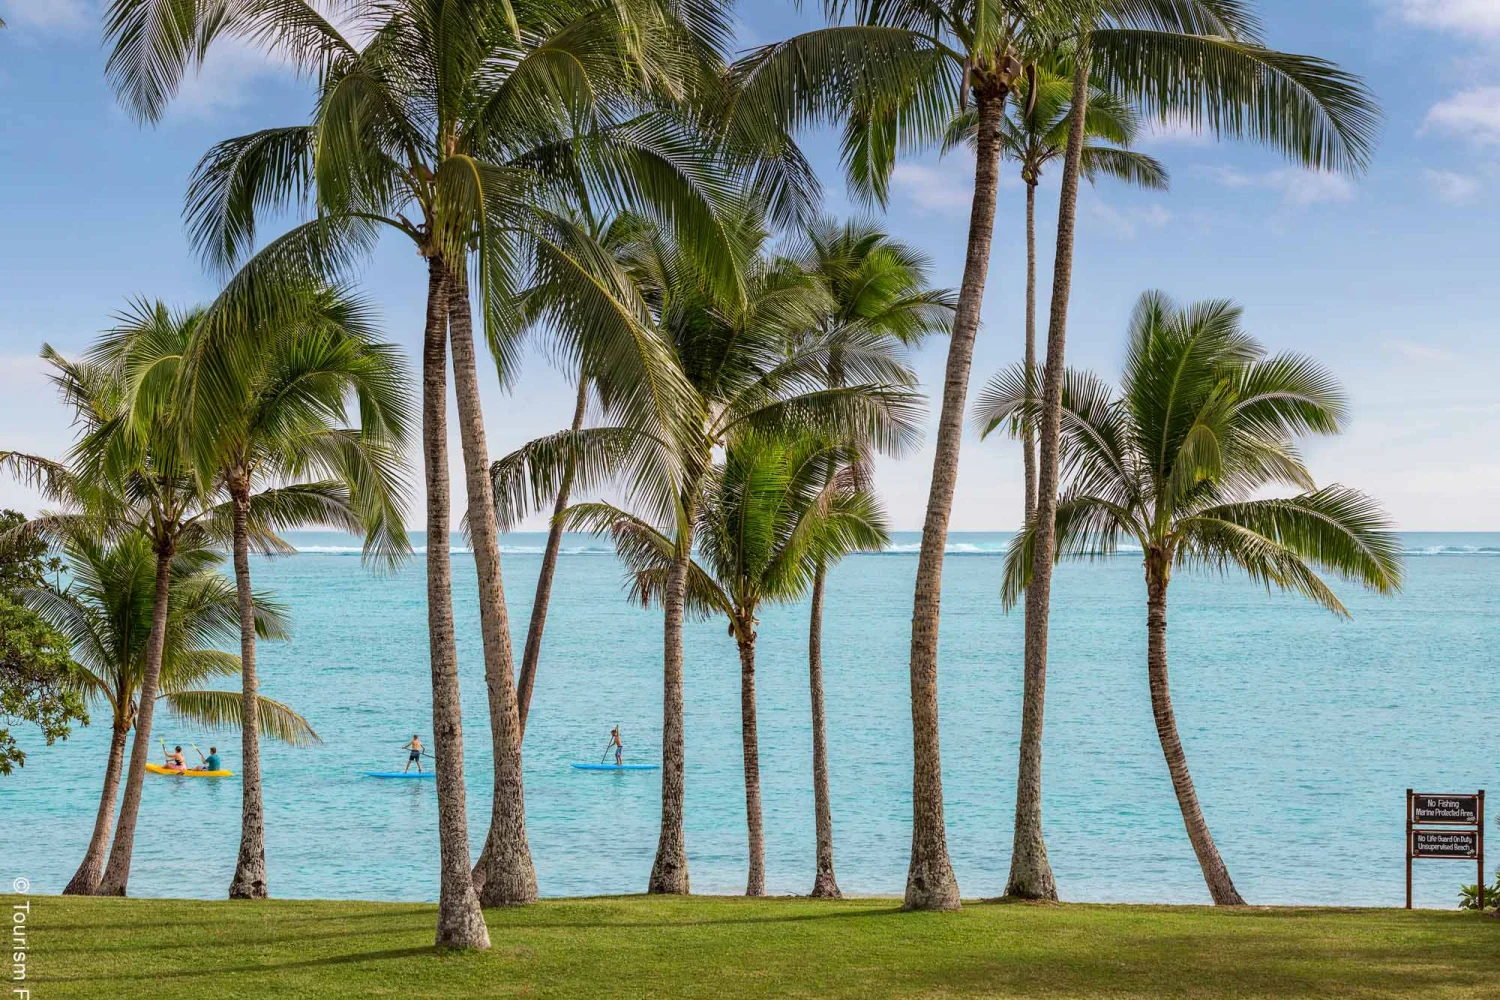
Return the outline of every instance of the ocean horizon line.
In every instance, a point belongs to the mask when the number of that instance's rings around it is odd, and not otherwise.
[[[1500,556],[1500,532],[1434,531],[1396,532],[1404,543],[1401,554],[1414,557],[1439,556]],[[357,537],[338,532],[303,531],[286,533],[297,555],[358,556],[364,551]],[[945,555],[992,557],[1005,556],[1015,531],[951,531]],[[567,532],[559,556],[587,556],[614,555],[615,548],[606,537]],[[853,553],[850,558],[916,555],[920,550],[921,531],[893,531],[893,543],[882,549]],[[500,552],[506,555],[542,555],[545,550],[546,531],[519,531],[502,536],[516,541],[501,543]],[[472,555],[472,548],[461,533],[453,532],[448,552],[457,555]],[[1115,548],[1113,555],[1140,554],[1139,545],[1124,543]],[[413,544],[412,554],[426,554],[426,544]],[[425,532],[412,532],[412,542],[424,541]]]

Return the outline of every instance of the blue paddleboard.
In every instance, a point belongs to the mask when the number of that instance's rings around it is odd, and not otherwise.
[[[655,764],[630,764],[618,765],[612,764],[578,763],[574,762],[571,766],[576,769],[584,770],[613,771],[656,770],[660,766]]]
[[[435,777],[435,773],[430,771],[424,772],[389,772],[365,771],[365,776],[377,778],[396,779],[431,779]]]

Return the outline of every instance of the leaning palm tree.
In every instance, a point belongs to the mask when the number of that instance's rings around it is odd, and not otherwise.
[[[127,741],[136,718],[146,650],[153,614],[154,553],[149,539],[138,531],[110,541],[81,525],[67,532],[63,546],[70,582],[64,591],[34,586],[22,593],[23,601],[68,638],[86,697],[105,702],[111,721],[111,735],[98,811],[86,854],[63,894],[93,894],[100,878],[110,840]],[[222,557],[211,549],[180,550],[173,560],[170,608],[157,697],[176,715],[199,723],[243,725],[244,718],[238,693],[197,688],[207,678],[239,673],[239,659],[217,647],[238,638],[238,599],[235,589],[214,568]],[[259,696],[256,722],[264,735],[294,744],[317,742],[316,735],[301,716],[279,702]],[[278,639],[286,637],[285,610],[266,594],[257,594],[254,624],[261,638]]]
[[[1299,434],[1336,434],[1346,419],[1345,401],[1334,378],[1310,359],[1292,354],[1271,356],[1241,328],[1241,310],[1226,301],[1210,301],[1179,309],[1163,293],[1143,295],[1131,319],[1126,361],[1119,395],[1094,376],[1071,372],[1062,387],[1061,460],[1068,477],[1056,514],[1058,559],[1112,556],[1125,538],[1142,548],[1147,598],[1147,674],[1156,727],[1186,829],[1215,904],[1243,904],[1209,831],[1191,779],[1172,708],[1167,675],[1167,594],[1174,570],[1242,570],[1259,583],[1301,594],[1339,615],[1348,615],[1343,603],[1314,570],[1318,566],[1383,594],[1401,586],[1400,544],[1375,500],[1339,484],[1317,488],[1293,442]],[[1019,368],[992,379],[976,405],[976,420],[985,433],[1031,417],[1038,407]],[[1034,519],[1010,545],[1002,599],[1011,607],[1030,583],[1038,526]],[[1279,486],[1303,491],[1290,497],[1260,498],[1262,491]]]
[[[268,328],[240,334],[261,344],[253,357],[215,381],[211,391],[191,392],[183,382],[182,360],[194,351],[193,327],[167,322],[164,309],[139,307],[96,348],[94,355],[120,367],[133,406],[163,406],[162,396],[193,399],[195,408],[182,423],[198,468],[211,471],[227,492],[232,509],[232,552],[239,602],[242,685],[242,832],[238,859],[229,898],[264,898],[267,894],[262,783],[260,777],[255,615],[249,565],[253,510],[263,510],[273,497],[279,509],[277,529],[333,525],[365,534],[367,554],[392,565],[408,551],[403,520],[404,476],[400,468],[409,410],[406,368],[391,346],[377,342],[365,303],[341,290],[310,286],[287,293],[296,306]],[[361,426],[350,430],[349,400],[356,401]]]
[[[576,462],[580,477],[574,488],[584,493],[592,482],[615,482],[625,491],[632,512],[608,503],[575,504],[565,515],[566,524],[599,532],[639,521],[671,541],[673,555],[660,596],[664,622],[663,796],[660,838],[648,892],[687,893],[689,884],[683,820],[684,780],[682,638],[690,566],[704,482],[717,449],[752,431],[799,429],[845,439],[868,440],[873,448],[894,453],[914,441],[920,407],[910,372],[869,335],[844,337],[837,346],[821,340],[797,341],[827,306],[826,291],[792,261],[775,261],[763,253],[767,237],[755,206],[749,204],[735,226],[730,257],[742,267],[743,296],[719,294],[694,257],[657,227],[641,222],[619,256],[654,333],[668,345],[680,378],[692,388],[693,396],[668,424],[629,420],[592,427],[559,443],[555,437],[532,443],[525,460],[513,465],[511,482],[497,492],[519,505],[559,480],[564,462]],[[836,350],[847,381],[841,388],[826,387],[826,375]]]
[[[424,343],[424,442],[428,532],[441,540],[449,529],[445,407],[447,348],[450,341],[468,494],[468,525],[476,558],[495,768],[492,819],[474,890],[463,886],[469,875],[447,546],[428,545],[429,608],[443,849],[439,944],[484,947],[488,941],[477,903],[524,903],[536,898],[536,879],[525,834],[518,713],[472,334],[470,259],[491,345],[510,368],[504,337],[527,248],[584,283],[592,281],[587,262],[556,231],[551,209],[582,197],[660,211],[687,244],[704,247],[718,239],[712,204],[721,184],[696,153],[693,123],[654,109],[715,89],[711,52],[727,31],[722,5],[588,0],[495,3],[490,0],[402,0],[350,8],[343,31],[308,2],[224,4],[221,0],[113,0],[107,16],[111,77],[130,106],[143,117],[159,116],[189,66],[202,59],[215,36],[237,35],[281,54],[321,84],[313,124],[263,131],[221,143],[201,163],[188,193],[189,224],[203,255],[223,268],[242,259],[254,244],[257,213],[312,203],[318,216],[272,242],[254,258],[241,291],[248,307],[265,308],[256,276],[282,269],[335,273],[366,252],[382,226],[410,238],[429,267]],[[613,334],[620,324],[586,327]]]
[[[1071,69],[1065,64],[1053,68],[1034,64],[1016,86],[1015,100],[1002,121],[1000,136],[1002,158],[1015,162],[1026,191],[1025,227],[1026,269],[1023,364],[1028,372],[1036,369],[1036,300],[1037,286],[1036,197],[1045,170],[1065,156],[1070,121]],[[1103,175],[1145,189],[1164,190],[1168,187],[1168,171],[1156,158],[1130,148],[1142,129],[1138,111],[1111,93],[1093,86],[1089,100],[1081,162],[1081,175],[1092,183]],[[1024,520],[1031,517],[1036,504],[1036,429],[1027,425],[1019,430],[1023,457]],[[945,140],[945,149],[963,142],[973,147],[977,118],[971,110],[955,119]]]
[[[830,389],[840,387],[844,380],[837,352],[838,340],[847,333],[856,336],[871,348],[888,350],[894,360],[931,333],[946,333],[951,327],[954,303],[952,291],[929,288],[930,259],[869,223],[851,220],[841,225],[830,220],[816,220],[805,229],[788,253],[829,294],[815,329],[804,334],[834,346],[825,380]],[[809,686],[811,703],[816,850],[816,874],[811,896],[826,898],[840,897],[835,874],[822,669],[822,617],[828,565],[820,564],[815,571],[810,600],[809,653]],[[869,448],[862,448],[857,459],[841,471],[830,470],[827,489],[838,491],[869,484]]]
[[[1276,52],[1259,44],[1258,25],[1244,0],[823,0],[830,26],[757,49],[738,65],[739,119],[746,129],[778,130],[836,122],[844,127],[843,158],[855,192],[883,202],[897,155],[937,144],[972,99],[976,121],[975,185],[964,272],[949,350],[930,490],[915,587],[911,657],[914,756],[912,856],[905,900],[910,909],[956,909],[960,899],[944,832],[937,694],[937,648],[943,554],[952,505],[971,362],[990,257],[1006,102],[1029,68],[1071,48],[1074,69],[1067,146],[1061,182],[1057,254],[1038,451],[1039,560],[1028,593],[1021,768],[1008,895],[1055,899],[1056,890],[1041,833],[1040,752],[1056,452],[1056,400],[1063,359],[1077,189],[1091,80],[1155,118],[1183,118],[1221,135],[1253,138],[1274,147],[1296,163],[1323,169],[1361,169],[1367,161],[1375,124],[1371,100],[1356,78],[1319,59]]]

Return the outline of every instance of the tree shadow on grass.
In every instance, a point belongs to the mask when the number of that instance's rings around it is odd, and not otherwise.
[[[698,927],[815,922],[876,917],[882,918],[907,915],[899,906],[857,910],[845,909],[816,913],[796,913],[760,916],[740,916],[706,919],[689,917],[679,920],[664,919],[642,920],[628,918],[616,920],[604,918],[592,920],[526,920],[523,915],[532,912],[526,908],[518,909],[494,908],[485,910],[487,918],[502,914],[517,914],[516,920],[497,920],[491,925],[532,930],[563,929],[608,929],[631,930],[645,928],[674,928],[687,929]],[[919,919],[921,914],[911,914]]]
[[[484,954],[450,952],[429,946],[336,955],[288,962],[273,962],[236,966],[221,966],[176,970],[155,970],[137,973],[73,976],[40,975],[35,978],[38,983],[106,982],[148,981],[202,977],[216,977],[245,973],[273,973],[282,971],[356,964],[429,956],[441,957],[454,954]]]
[[[231,916],[240,917],[249,912],[283,924],[302,923],[325,924],[332,918],[340,922],[392,918],[425,914],[436,915],[436,904],[423,904],[400,908],[389,908],[357,913],[340,913],[331,918],[325,913],[313,911],[304,913],[280,912],[280,906],[288,902],[304,902],[300,901],[275,901],[279,905],[258,910],[248,909],[264,905],[260,902],[236,901],[230,905],[248,908]],[[190,927],[195,929],[202,926],[205,914],[193,914],[183,919],[161,919],[153,915],[149,921],[72,923],[48,923],[49,930],[84,932],[99,930],[118,930],[139,931],[148,924],[154,928]],[[216,911],[210,915],[214,920],[223,920],[222,915]],[[322,903],[325,901],[306,901],[310,903]]]

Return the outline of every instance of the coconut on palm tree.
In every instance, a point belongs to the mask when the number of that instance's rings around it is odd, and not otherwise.
[[[897,156],[938,144],[972,101],[975,119],[975,183],[964,271],[949,349],[932,476],[915,589],[911,657],[914,757],[912,854],[905,905],[921,909],[957,909],[960,898],[944,833],[937,695],[937,649],[943,555],[956,480],[968,381],[990,258],[1006,103],[1030,68],[1071,50],[1074,72],[1060,199],[1057,256],[1039,438],[1038,468],[1039,550],[1050,551],[1056,452],[1056,395],[1063,359],[1077,191],[1091,82],[1141,108],[1148,118],[1182,118],[1220,135],[1251,137],[1274,147],[1299,164],[1328,169],[1360,168],[1366,160],[1375,122],[1369,96],[1356,79],[1319,59],[1276,52],[1260,45],[1256,20],[1244,0],[1185,0],[1159,4],[1129,0],[1000,0],[990,3],[913,0],[824,0],[829,26],[757,49],[737,65],[742,127],[776,130],[837,122],[844,130],[842,152],[849,179],[858,194],[884,201]],[[1056,898],[1040,828],[1040,735],[1051,562],[1039,556],[1027,612],[1021,778],[1008,894],[1036,898]]]
[[[136,531],[112,540],[94,533],[86,523],[67,532],[61,547],[67,558],[69,582],[65,590],[34,586],[22,592],[23,601],[66,637],[79,668],[80,689],[91,700],[102,701],[109,710],[111,735],[98,811],[86,853],[63,894],[92,894],[100,878],[110,841],[127,740],[136,720],[147,645],[153,619],[154,552],[149,538]],[[245,724],[239,692],[200,689],[206,679],[240,673],[239,658],[217,647],[238,640],[238,598],[235,588],[215,569],[222,555],[213,549],[180,549],[173,560],[170,603],[157,698],[177,717],[212,726]],[[304,718],[282,703],[258,695],[256,723],[263,735],[296,745],[318,741]],[[262,639],[286,637],[286,611],[266,594],[256,594],[254,626]]]
[[[1261,584],[1301,594],[1339,615],[1348,616],[1342,601],[1317,573],[1320,568],[1384,594],[1401,586],[1400,544],[1376,501],[1340,484],[1318,488],[1294,444],[1299,435],[1338,433],[1346,419],[1346,405],[1335,378],[1311,360],[1296,354],[1269,355],[1241,326],[1241,310],[1224,300],[1178,307],[1162,293],[1146,293],[1131,318],[1126,361],[1119,392],[1092,375],[1070,371],[1062,386],[1061,462],[1068,476],[1056,510],[1057,558],[1090,558],[1114,554],[1123,540],[1139,545],[1143,553],[1147,615],[1147,678],[1157,732],[1188,835],[1215,904],[1243,904],[1209,831],[1190,775],[1172,707],[1167,675],[1167,595],[1174,571],[1239,569]],[[976,405],[976,417],[986,432],[1032,417],[1037,405],[1019,368],[992,379]],[[1035,518],[1013,542],[1006,561],[1003,600],[1010,607],[1030,584],[1038,527]],[[1266,489],[1300,490],[1292,496],[1264,497]]]
[[[296,308],[283,311],[269,327],[236,334],[259,345],[247,362],[226,367],[203,392],[184,384],[183,360],[200,349],[190,338],[204,326],[167,323],[162,309],[140,309],[107,335],[93,353],[120,367],[133,406],[170,405],[173,397],[194,403],[182,424],[197,467],[211,472],[227,492],[232,509],[231,548],[239,597],[242,684],[242,830],[239,856],[229,891],[230,898],[264,898],[267,894],[262,783],[260,778],[255,615],[249,564],[253,517],[274,512],[275,529],[332,525],[365,534],[367,553],[391,564],[405,556],[403,447],[409,413],[407,368],[391,346],[377,342],[367,305],[342,290],[310,286],[286,293]],[[356,403],[361,425],[350,429],[350,402]]]

